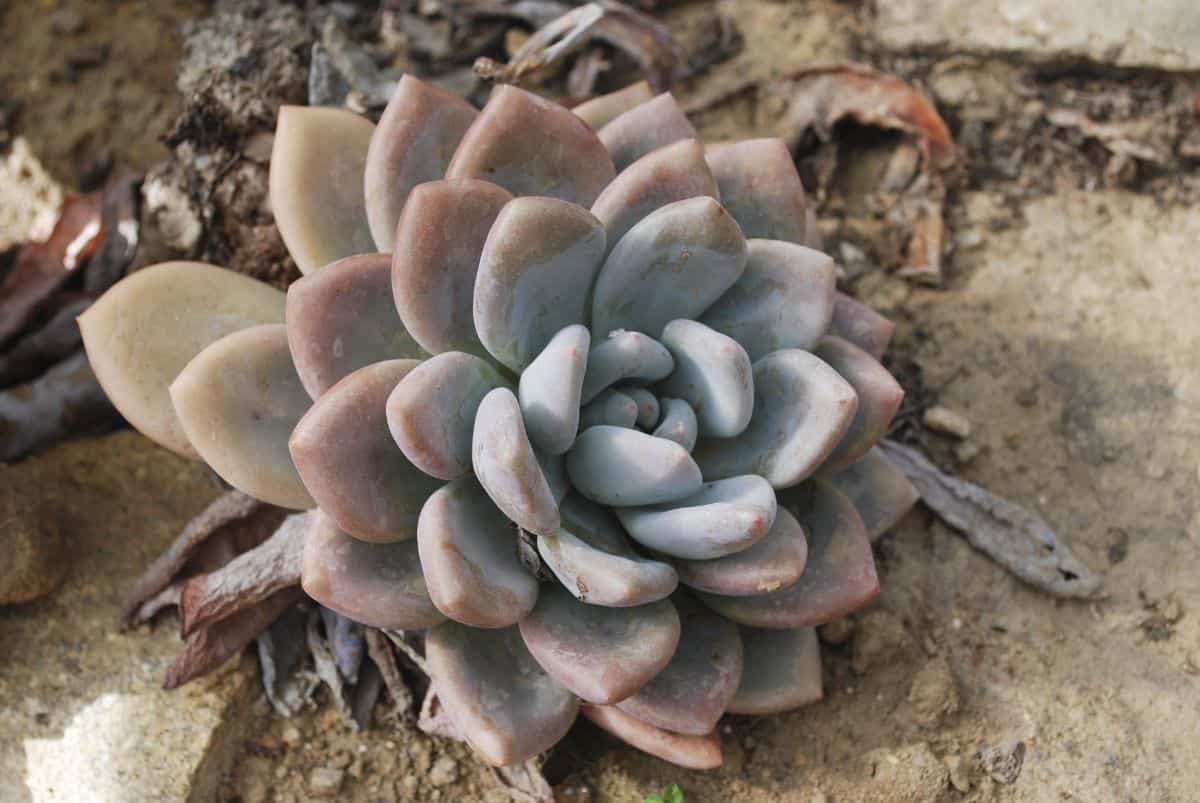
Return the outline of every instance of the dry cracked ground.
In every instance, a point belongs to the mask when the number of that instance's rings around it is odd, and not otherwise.
[[[1192,801],[1200,799],[1200,320],[1200,121],[1187,114],[1158,162],[1115,166],[1104,142],[1044,123],[1052,107],[1091,108],[1161,136],[1169,104],[1200,99],[1200,8],[1191,0],[1112,0],[1101,13],[1081,0],[899,0],[877,4],[726,0],[669,7],[663,14],[681,34],[716,11],[735,20],[747,43],[741,54],[677,90],[708,136],[752,135],[767,114],[743,88],[804,65],[853,58],[905,75],[929,89],[965,152],[966,178],[947,200],[946,279],[939,288],[916,286],[881,271],[838,220],[854,199],[820,198],[835,255],[850,264],[850,287],[900,322],[892,363],[917,397],[951,408],[971,422],[965,442],[916,428],[932,455],[968,478],[1041,513],[1104,580],[1105,597],[1093,602],[1057,601],[1020,583],[919,508],[876,546],[884,592],[868,609],[826,631],[825,701],[793,714],[723,724],[726,766],[710,774],[686,772],[621,746],[587,725],[579,725],[549,767],[565,802],[623,803],[678,782],[688,802],[805,803],[855,801]],[[364,734],[347,730],[328,706],[285,721],[268,713],[251,659],[172,694],[158,686],[178,642],[169,624],[127,634],[116,627],[122,591],[182,524],[220,491],[211,476],[125,432],[63,446],[0,471],[0,519],[23,517],[60,532],[73,559],[66,583],[44,600],[0,610],[0,801],[298,801],[327,796],[349,801],[503,801],[507,797],[461,746],[424,736],[402,722],[383,721]],[[23,35],[0,55],[0,86],[26,103],[18,129],[63,183],[71,185],[97,142],[142,167],[162,157],[153,140],[170,119],[177,22],[203,10],[186,4],[29,2],[0,8],[5,40],[20,26]],[[54,43],[71,35],[127,53],[66,85],[52,75]],[[870,166],[871,145],[856,156]]]

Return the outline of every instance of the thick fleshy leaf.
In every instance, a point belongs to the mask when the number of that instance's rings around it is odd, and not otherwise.
[[[613,247],[638,221],[667,204],[700,196],[706,196],[720,200],[716,183],[705,159],[703,146],[693,138],[671,144],[648,153],[623,170],[603,192],[590,210],[606,226],[609,248]]]
[[[598,130],[621,114],[655,97],[648,82],[640,81],[624,88],[592,99],[575,106],[572,110],[579,117],[593,130]]]
[[[658,337],[667,323],[677,318],[696,319],[742,276],[746,261],[746,243],[737,224],[718,202],[707,196],[670,203],[640,221],[612,248],[596,281],[592,310],[592,330],[594,341],[617,329],[630,329]]]
[[[587,702],[609,704],[625,699],[639,690],[665,667],[676,650],[680,635],[680,621],[673,605],[667,599],[636,607],[603,607],[580,602],[560,587],[546,587],[531,614],[520,622],[521,634],[534,658],[551,677]]]
[[[422,630],[444,621],[444,616],[436,609],[428,593],[415,540],[385,544],[371,544],[352,537],[339,530],[330,517],[319,510],[313,518],[312,529],[305,543],[301,579],[304,591],[321,605],[332,609],[352,620],[373,627],[403,630]]]
[[[750,473],[762,475],[777,489],[795,485],[812,474],[837,445],[853,418],[857,403],[853,388],[831,367],[810,353],[796,349],[787,349],[770,354],[754,363],[755,404],[750,426],[737,438],[700,440],[693,454],[706,479],[716,479]]]
[[[559,104],[513,86],[499,86],[463,137],[447,170],[447,178],[482,178],[497,184],[518,196],[546,196],[590,207],[602,190],[616,176],[612,160],[597,135],[577,116]]]
[[[594,399],[582,408],[580,415],[579,430],[585,430],[593,426],[607,425],[630,428],[635,426],[639,412],[637,402],[630,396],[615,390],[610,389],[602,392]]]
[[[673,598],[681,623],[681,635],[678,648],[668,665],[636,694],[616,704],[620,710],[644,722],[672,732],[693,735],[704,735],[710,733],[736,693],[743,671],[743,650],[737,627],[683,595],[677,594]]]
[[[557,502],[539,463],[526,433],[518,400],[511,390],[501,387],[487,393],[479,405],[475,421],[472,445],[472,461],[476,477],[498,508],[513,522],[523,529],[538,534],[552,534],[558,531],[560,520]]]
[[[532,610],[538,598],[538,582],[522,563],[519,556],[516,530],[491,501],[475,479],[465,478],[448,484],[433,494],[422,509],[418,526],[418,540],[421,562],[432,600],[439,610],[451,619],[473,627],[488,628],[506,627],[517,623]]]
[[[590,334],[587,328],[579,323],[561,329],[522,373],[519,382],[518,397],[529,438],[538,449],[556,455],[565,453],[575,439],[579,427],[580,401],[590,342]]]
[[[895,329],[895,324],[882,315],[853,298],[841,292],[836,292],[829,333],[853,343],[876,359],[881,359],[890,341]]]
[[[213,343],[193,358],[170,386],[170,395],[185,433],[206,463],[231,485],[249,495],[278,506],[299,509],[311,508],[314,502],[299,477],[288,450],[288,439],[293,429],[312,403],[296,372],[288,348],[286,327],[282,324],[264,324],[235,332]]]
[[[721,615],[740,624],[763,628],[786,629],[819,625],[848,614],[864,605],[879,593],[879,584],[869,541],[862,521],[847,498],[823,481],[815,480],[781,496],[780,503],[794,514],[808,535],[808,557],[805,569],[798,582],[784,589],[757,596],[722,596],[697,592],[703,602]]]
[[[698,420],[693,408],[684,400],[671,398],[664,398],[660,400],[661,410],[661,421],[653,433],[654,437],[664,438],[678,443],[690,453],[694,449],[698,436]]]
[[[168,391],[171,382],[202,349],[226,335],[253,325],[284,322],[285,295],[279,290],[235,272],[196,262],[166,262],[138,271],[118,282],[79,317],[79,326],[90,363],[98,381],[115,407],[134,427],[164,447],[188,457],[198,457],[175,413]]]
[[[814,353],[836,370],[854,389],[858,399],[855,415],[844,436],[827,459],[823,469],[835,471],[848,466],[861,458],[884,436],[904,397],[904,390],[890,373],[868,353],[851,343],[835,336],[828,336],[819,343]]]
[[[557,535],[538,537],[538,549],[542,558],[569,593],[587,604],[617,607],[643,605],[669,596],[677,586],[676,572],[669,565],[642,557],[634,551],[611,510],[590,502],[576,494],[568,494],[561,505],[564,526]]]
[[[296,426],[290,441],[290,451],[305,485],[318,504],[344,532],[366,541],[388,542],[414,538],[421,505],[442,483],[416,468],[387,434],[386,403],[391,390],[419,364],[414,360],[392,360],[371,365],[354,372],[325,392]]]
[[[744,650],[744,672],[737,693],[728,708],[730,713],[752,715],[768,715],[796,709],[823,699],[820,647],[815,627],[806,627],[789,630],[775,630],[741,627],[740,632]]]
[[[520,763],[553,746],[567,733],[578,711],[578,699],[549,676],[530,654],[516,627],[491,630],[475,629],[453,622],[447,622],[429,631],[426,637],[426,658],[428,669],[441,703],[457,730],[488,763],[498,766]]]
[[[296,369],[311,398],[315,399],[336,382],[358,369],[382,360],[398,358],[422,358],[427,355],[408,334],[400,320],[391,297],[391,256],[387,254],[363,254],[342,259],[294,282],[287,290],[286,315],[289,344]]]
[[[581,713],[599,727],[637,749],[687,769],[705,770],[719,768],[722,763],[721,747],[715,728],[708,734],[697,736],[674,733],[653,726],[623,712],[614,706],[597,706],[586,704],[581,707]]]
[[[807,540],[803,529],[792,514],[782,507],[777,507],[773,526],[760,541],[747,549],[712,560],[675,560],[674,564],[681,582],[694,589],[730,596],[741,596],[768,593],[794,584],[802,576],[807,558]]]
[[[582,495],[595,502],[611,505],[651,505],[685,498],[699,491],[702,484],[701,472],[686,450],[677,443],[632,429],[600,424],[581,432],[567,455],[567,471],[573,485]]]
[[[744,347],[754,361],[772,352],[787,348],[811,349],[829,329],[834,307],[835,271],[833,260],[827,255],[802,246],[780,241],[749,240],[746,268],[739,281],[702,315],[700,320],[710,327],[731,337]]]
[[[839,471],[828,473],[823,469],[820,475],[850,500],[860,515],[867,530],[870,540],[874,541],[896,525],[920,498],[919,493],[903,472],[896,466],[877,448],[873,448],[858,461]]]
[[[481,257],[474,293],[473,308],[475,327],[481,342],[496,359],[517,373],[525,369],[564,327],[585,321],[590,290],[605,255],[605,234],[602,224],[583,207],[553,198],[526,197],[515,199],[504,207],[488,235]]]
[[[633,381],[655,382],[668,376],[674,368],[674,362],[668,350],[656,340],[640,332],[621,330],[610,333],[607,337],[599,338],[588,355],[587,366],[581,393],[581,402],[588,403],[605,389],[618,382]]]
[[[365,165],[365,206],[371,232],[379,250],[391,252],[397,222],[409,193],[417,185],[442,178],[460,140],[479,112],[462,98],[406,74],[400,80],[371,138]]]
[[[344,257],[376,251],[368,224],[363,191],[367,153],[375,126],[365,118],[345,110],[319,107],[282,106],[279,111],[269,171],[269,193],[276,224],[287,248],[302,273],[307,273]]]
[[[633,399],[637,407],[637,414],[636,425],[644,430],[648,430],[656,426],[659,420],[661,410],[658,398],[648,390],[639,386],[626,385],[617,387],[616,391]]]
[[[451,481],[472,473],[472,439],[477,411],[484,396],[495,388],[509,385],[493,365],[471,354],[455,351],[441,353],[419,364],[403,378],[386,399],[386,420],[393,439],[413,465],[428,475]]]
[[[759,475],[747,475],[706,483],[696,494],[664,504],[647,507],[620,507],[615,511],[625,529],[634,540],[658,552],[691,560],[708,560],[748,549],[764,537],[772,526],[776,512],[775,494],[770,484]]]
[[[611,155],[617,171],[622,171],[643,156],[655,150],[684,139],[695,139],[698,135],[672,94],[668,92],[640,104],[614,118],[598,130],[598,137]]]
[[[492,183],[471,179],[430,182],[417,186],[409,194],[396,229],[392,265],[393,300],[405,327],[415,341],[431,354],[458,350],[490,358],[475,332],[472,305],[479,262],[488,233],[504,205],[512,199],[512,195]]]
[[[688,320],[674,320],[663,329],[662,343],[670,351],[675,362],[675,371],[658,386],[661,392],[687,401],[696,413],[700,435],[705,437],[728,438],[741,434],[749,423],[754,407],[754,391],[751,360],[745,349],[735,340],[703,324]]]
[[[782,139],[766,138],[747,140],[713,146],[707,151],[707,159],[720,190],[723,203],[741,226],[746,237],[804,243],[807,221],[805,191],[789,149]]]

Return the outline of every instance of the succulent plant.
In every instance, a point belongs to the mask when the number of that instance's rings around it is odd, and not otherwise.
[[[714,726],[724,713],[765,714],[798,707],[822,697],[817,625],[856,610],[879,591],[869,540],[895,522],[916,498],[911,486],[874,447],[899,406],[903,391],[878,361],[892,330],[887,320],[835,290],[834,263],[811,244],[815,229],[793,161],[782,140],[760,139],[705,148],[670,93],[653,97],[644,83],[569,109],[514,87],[500,86],[482,109],[407,76],[377,124],[340,109],[286,107],[279,112],[269,191],[279,229],[303,276],[285,294],[238,274],[200,263],[169,262],[138,271],[112,289],[80,319],[88,355],[105,390],[130,423],[167,448],[206,461],[228,484],[276,506],[317,510],[303,550],[302,588],[317,602],[371,628],[425,632],[426,663],[441,704],[459,732],[493,765],[517,763],[556,744],[579,713],[638,748],[685,766],[714,767],[722,760]]]

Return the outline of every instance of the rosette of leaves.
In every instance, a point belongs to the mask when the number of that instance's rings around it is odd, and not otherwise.
[[[202,459],[235,488],[273,505],[315,512],[304,541],[302,587],[317,602],[371,628],[424,632],[425,663],[445,714],[484,759],[499,766],[520,762],[556,744],[580,712],[630,744],[686,767],[714,767],[722,760],[715,726],[723,713],[766,714],[798,707],[822,697],[816,625],[852,612],[879,592],[869,541],[914,503],[913,489],[874,447],[904,394],[878,360],[892,330],[887,320],[835,290],[834,262],[806,244],[815,234],[795,165],[782,140],[762,139],[705,147],[670,93],[653,97],[644,83],[569,109],[514,87],[499,87],[482,109],[407,76],[377,125],[341,109],[288,107],[280,112],[270,173],[270,196],[279,229],[304,276],[283,293],[241,275],[199,263],[160,263],[123,279],[80,319],[87,351],[101,384],[130,423],[170,450]]]

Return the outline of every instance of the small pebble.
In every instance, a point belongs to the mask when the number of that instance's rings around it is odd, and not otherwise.
[[[970,435],[972,427],[970,421],[960,413],[940,405],[936,405],[927,409],[924,414],[923,423],[930,430],[964,440]]]
[[[908,701],[912,708],[913,718],[920,726],[930,728],[937,727],[959,710],[960,698],[956,680],[947,660],[943,657],[936,657],[930,661],[915,674],[908,695]]]
[[[301,733],[297,727],[289,724],[284,727],[281,734],[282,741],[289,746],[293,747],[299,744],[301,740]]]
[[[449,756],[444,755],[438,758],[434,763],[431,769],[428,777],[431,784],[436,787],[446,786],[454,782],[458,776],[458,766],[456,760]]]
[[[954,452],[956,461],[961,465],[969,463],[981,452],[980,447],[975,443],[971,441],[964,441],[955,447]]]
[[[958,755],[947,756],[943,759],[949,771],[949,779],[952,786],[958,791],[962,793],[967,793],[970,789],[970,783],[967,765]]]
[[[312,772],[309,785],[311,790],[314,794],[325,796],[336,794],[341,788],[344,778],[344,770],[332,767],[317,767]]]

